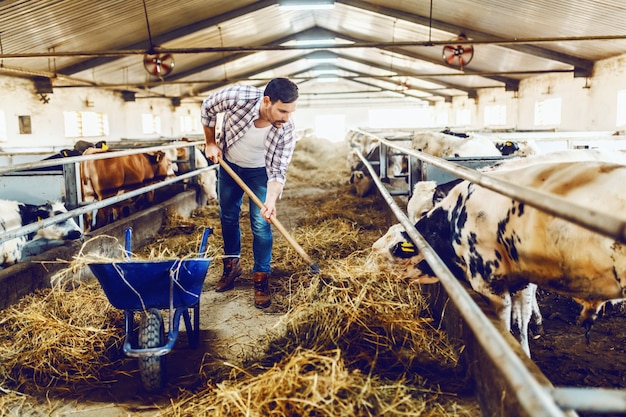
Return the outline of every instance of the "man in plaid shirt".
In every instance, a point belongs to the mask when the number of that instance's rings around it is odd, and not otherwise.
[[[232,85],[212,94],[203,101],[201,112],[201,121],[204,128],[206,142],[205,155],[216,164],[220,157],[235,171],[252,191],[265,204],[262,209],[250,202],[250,220],[253,237],[254,264],[252,269],[255,307],[265,308],[272,304],[268,287],[273,240],[269,218],[276,213],[276,203],[282,192],[286,179],[286,172],[295,148],[295,127],[291,117],[296,108],[298,89],[296,84],[285,78],[275,78],[268,83],[264,90],[247,85]],[[218,196],[224,248],[224,268],[222,276],[215,286],[216,291],[223,292],[234,288],[235,281],[243,272],[240,264],[241,242],[240,215],[244,191],[221,167],[218,173]],[[216,140],[215,129],[218,114],[223,114],[222,133]]]

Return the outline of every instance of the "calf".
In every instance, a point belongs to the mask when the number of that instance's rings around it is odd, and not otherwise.
[[[64,221],[50,225],[30,234],[6,240],[0,243],[0,267],[6,267],[15,264],[21,260],[24,248],[27,242],[41,239],[56,240],[74,240],[82,238],[83,232],[73,219],[69,219]],[[49,202],[42,205],[35,205],[7,200],[0,200],[0,231],[5,232],[17,229],[23,226],[67,212],[62,202]]]

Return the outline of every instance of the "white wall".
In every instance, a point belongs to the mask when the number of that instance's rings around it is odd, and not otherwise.
[[[559,131],[611,131],[624,130],[624,126],[616,126],[616,95],[619,90],[626,89],[626,54],[619,57],[598,62],[590,79],[575,78],[569,73],[542,75],[521,81],[518,93],[496,88],[478,90],[476,100],[457,96],[450,102],[440,102],[432,106],[436,112],[447,112],[448,125],[454,128],[456,108],[465,106],[471,109],[472,118],[471,129],[483,129],[484,107],[494,103],[507,105],[507,121],[501,128],[524,130],[543,130],[552,128]],[[161,118],[162,136],[169,137],[183,136],[179,130],[179,115],[189,115],[199,118],[200,102],[184,103],[179,107],[173,107],[169,99],[138,99],[134,102],[124,102],[119,93],[95,88],[54,88],[54,92],[48,95],[49,103],[43,103],[30,80],[0,75],[0,112],[4,113],[8,140],[0,143],[1,148],[29,148],[54,147],[58,149],[72,146],[77,138],[64,138],[63,111],[88,111],[103,112],[109,115],[110,137],[102,138],[112,142],[123,138],[150,139],[156,135],[142,135],[141,113],[150,113]],[[312,105],[305,102],[298,106],[294,119],[299,129],[315,129],[316,117],[320,115],[345,115],[345,129],[360,127],[369,127],[369,109],[373,107],[406,107],[412,104],[399,101],[387,104],[377,103],[365,99],[361,102],[343,105]],[[563,108],[560,126],[539,127],[534,124],[534,110],[536,101],[550,97],[562,97]],[[20,134],[18,120],[19,115],[31,115],[32,134]],[[329,140],[342,140],[337,137]]]
[[[109,119],[110,137],[89,139],[95,141],[102,139],[114,142],[123,138],[142,139],[154,138],[160,135],[146,135],[142,133],[141,115],[146,112],[161,117],[162,136],[179,136],[179,115],[193,113],[199,115],[199,103],[184,103],[179,107],[174,108],[170,99],[138,99],[134,102],[125,102],[119,93],[95,88],[53,88],[53,93],[45,95],[49,102],[44,104],[40,95],[36,94],[33,82],[27,79],[8,77],[0,75],[0,109],[4,114],[8,140],[0,143],[1,148],[45,148],[54,147],[54,149],[71,148],[78,138],[65,138],[63,111],[90,111],[108,114]],[[32,134],[19,134],[18,116],[30,115]]]

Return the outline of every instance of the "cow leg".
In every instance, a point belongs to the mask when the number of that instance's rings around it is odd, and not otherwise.
[[[532,309],[531,308],[532,304],[526,289],[518,292],[514,298],[508,292],[501,295],[497,295],[492,293],[483,294],[489,299],[497,315],[503,324],[506,331],[512,332],[512,325],[511,323],[513,315],[515,315],[515,320],[519,323],[516,323],[519,329],[519,334],[515,335],[525,353],[530,357],[530,350],[528,340],[528,325],[530,318]],[[516,311],[514,314],[514,305],[519,304],[520,305],[515,307]]]
[[[544,332],[542,315],[539,307],[536,294],[537,290],[537,286],[534,284],[528,284],[532,289],[532,312],[529,327],[529,332],[533,339],[537,339],[543,336]]]
[[[590,331],[592,326],[595,322],[598,316],[600,308],[604,305],[605,301],[587,301],[576,298],[574,298],[578,303],[582,305],[582,309],[578,320],[579,324],[586,328],[585,335],[587,344],[591,343],[590,342]]]
[[[518,332],[516,336],[525,352],[530,358],[529,339],[529,323],[533,314],[533,304],[536,303],[536,285],[530,284],[525,288],[518,291],[512,295],[512,317]]]

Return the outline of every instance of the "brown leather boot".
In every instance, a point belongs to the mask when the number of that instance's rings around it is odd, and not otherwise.
[[[222,292],[233,289],[235,280],[237,278],[243,273],[242,269],[240,265],[240,259],[237,257],[233,257],[229,258],[224,258],[223,262],[224,264],[223,274],[220,280],[216,283],[215,288],[215,292]]]
[[[254,290],[255,290],[254,297],[255,307],[260,308],[264,308],[268,307],[271,303],[270,293],[268,286],[268,274],[264,272],[256,272],[253,274]]]

